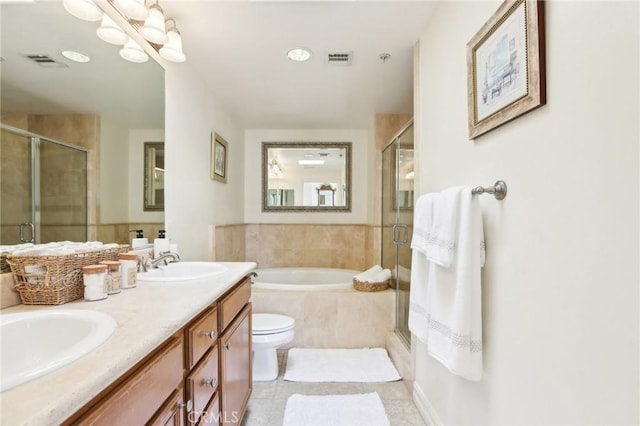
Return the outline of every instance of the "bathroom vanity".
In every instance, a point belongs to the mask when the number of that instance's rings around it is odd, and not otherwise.
[[[230,263],[228,271],[216,278],[191,282],[153,284],[143,283],[101,302],[75,302],[63,305],[65,309],[73,308],[99,310],[112,316],[119,325],[107,342],[83,358],[41,378],[2,393],[3,408],[0,420],[1,424],[90,424],[94,425],[137,424],[175,425],[198,424],[240,424],[252,390],[251,349],[251,284],[247,274],[255,267],[254,263]],[[52,307],[19,306],[4,311],[18,312],[33,309],[57,309]]]

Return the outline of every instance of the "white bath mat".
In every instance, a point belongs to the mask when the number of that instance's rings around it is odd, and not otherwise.
[[[366,394],[340,395],[326,395],[322,396],[293,394],[287,401],[284,415],[283,426],[361,426],[375,426],[389,425],[389,421],[386,415],[384,407],[378,394],[374,392]]]
[[[289,381],[306,382],[384,382],[400,380],[401,378],[384,348],[344,349],[321,349],[293,348],[288,351],[286,370],[284,379]]]

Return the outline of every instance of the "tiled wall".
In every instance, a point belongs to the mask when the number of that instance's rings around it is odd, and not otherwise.
[[[388,333],[394,330],[395,312],[395,293],[392,289],[380,292],[361,292],[353,290],[335,291],[311,291],[307,292],[291,291],[275,291],[255,289],[252,292],[252,302],[254,312],[276,313],[291,316],[296,321],[294,341],[285,347],[331,348],[385,347]]]
[[[325,267],[364,270],[370,267],[374,263],[373,248],[378,228],[367,225],[290,224],[248,224],[244,225],[228,225],[216,227],[214,245],[215,259],[219,261],[254,261],[261,267]]]
[[[138,229],[142,229],[144,237],[148,238],[150,244],[152,244],[154,239],[158,237],[158,230],[163,229],[165,225],[162,223],[124,223],[120,224],[102,224],[96,226],[97,241],[108,242],[113,242],[121,244],[131,244],[131,240],[135,237],[135,233],[129,231]]]

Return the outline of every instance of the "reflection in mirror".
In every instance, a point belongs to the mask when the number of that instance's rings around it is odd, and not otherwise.
[[[395,198],[396,206],[402,209],[413,209],[414,189],[414,153],[413,146],[400,144],[398,164],[399,170],[397,177],[398,180],[397,185],[398,191]]]
[[[262,142],[262,172],[263,178],[262,211],[351,211],[351,142],[328,143],[318,142],[300,142],[292,143]]]
[[[95,33],[99,23],[80,20],[66,12],[61,1],[7,2],[0,1],[0,50],[2,54],[0,85],[1,122],[7,125],[85,148],[89,153],[86,197],[87,208],[88,238],[126,243],[129,239],[124,224],[145,224],[145,232],[152,232],[156,226],[163,227],[163,211],[151,212],[143,211],[143,142],[164,139],[164,69],[153,60],[140,64],[129,63],[118,55],[118,48],[101,40]],[[61,51],[70,49],[88,55],[89,62],[77,63],[62,55]],[[33,201],[27,191],[20,191],[21,203],[30,207]],[[122,164],[132,164],[130,173],[123,173]],[[70,235],[56,235],[57,240],[75,239]],[[19,223],[32,221],[23,218]],[[0,198],[0,207],[5,204]]]
[[[144,142],[144,211],[164,211],[164,142]]]

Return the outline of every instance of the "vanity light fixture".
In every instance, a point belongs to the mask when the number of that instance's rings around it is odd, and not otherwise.
[[[120,50],[120,55],[125,59],[132,62],[141,63],[148,61],[149,57],[142,47],[128,36],[125,28],[121,26],[108,15],[112,12],[103,13],[102,9],[107,6],[123,16],[130,25],[130,29],[136,31],[149,42],[149,46],[157,51],[163,59],[173,62],[184,62],[186,58],[182,49],[182,39],[175,20],[170,18],[165,21],[164,13],[157,0],[146,0],[151,3],[148,9],[144,0],[100,0],[99,6],[92,0],[63,0],[63,5],[68,12],[74,16],[84,20],[93,21],[101,20],[101,25],[96,31],[97,35],[104,41],[113,44],[125,46]],[[104,7],[101,2],[109,2]],[[136,21],[144,21],[142,25]]]
[[[147,19],[149,15],[149,11],[146,7],[145,0],[114,0],[114,4],[119,11],[129,18],[135,20],[139,21],[143,21]]]
[[[149,7],[149,15],[140,30],[140,32],[145,39],[156,44],[165,44],[168,40],[165,24],[164,14],[162,9],[157,2]]]
[[[311,51],[307,49],[303,48],[296,48],[289,50],[287,53],[287,57],[291,60],[297,62],[304,62],[310,59],[312,55]]]
[[[61,51],[61,54],[68,59],[79,63],[85,63],[90,62],[91,58],[90,57],[79,52],[67,50],[63,51]]]
[[[101,26],[96,30],[97,36],[106,42],[117,45],[124,45],[128,41],[128,37],[125,33],[108,15],[104,14],[102,18]]]
[[[324,165],[325,161],[326,160],[298,160],[298,164],[303,166],[308,165],[312,166],[315,165]]]
[[[101,9],[91,0],[63,0],[63,7],[72,15],[77,18],[87,21],[99,21],[102,17],[103,13]]]
[[[165,25],[167,29],[168,40],[159,51],[160,56],[165,59],[172,62],[184,62],[186,58],[182,50],[182,40],[174,19],[170,18],[165,21]]]
[[[134,39],[129,38],[129,39],[124,46],[119,52],[121,57],[131,62],[138,63],[142,63],[147,62],[149,58],[147,54]]]

